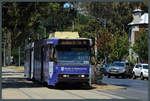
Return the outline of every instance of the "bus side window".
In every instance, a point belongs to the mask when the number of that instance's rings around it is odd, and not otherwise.
[[[50,61],[53,61],[57,63],[56,56],[56,49],[52,46],[54,45],[50,45],[49,48],[49,55]]]
[[[53,61],[53,48],[51,44],[49,47],[49,55],[50,61]]]

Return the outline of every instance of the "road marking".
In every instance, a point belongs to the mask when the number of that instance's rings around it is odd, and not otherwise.
[[[74,95],[83,99],[86,99],[86,97],[81,96],[77,94],[75,94],[71,92],[64,90],[63,91],[63,92]]]
[[[112,96],[108,94],[103,94],[102,92],[100,93],[90,92],[93,90],[64,90],[67,91],[69,93],[77,95],[77,96],[84,97],[84,99],[112,99],[113,97],[116,98],[120,98],[116,96]]]
[[[96,90],[91,90],[91,92],[102,95],[107,96],[111,98],[120,99],[124,99],[126,98],[122,97],[110,94]]]
[[[19,90],[24,94],[30,98],[33,99],[35,98],[33,97],[27,93],[22,89],[20,88]]]

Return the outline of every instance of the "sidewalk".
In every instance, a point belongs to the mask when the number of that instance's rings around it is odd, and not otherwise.
[[[16,74],[14,74],[15,78],[17,75],[19,77],[19,76],[23,77],[21,76],[25,77],[24,76],[22,73],[24,73],[24,67],[23,66],[17,67],[19,66],[7,66],[2,68],[3,73],[5,73],[5,78],[7,74],[12,73],[10,74],[14,73]],[[127,88],[119,86],[109,85],[101,83],[102,84],[97,85],[99,84],[92,84],[92,88],[96,90],[102,90],[100,91],[109,90],[124,90]],[[23,75],[19,75],[18,75],[16,73],[20,73]],[[12,76],[13,78],[13,75]]]
[[[24,66],[19,66],[21,67],[17,66],[4,66],[6,67],[2,67],[2,72],[7,72],[5,71],[10,72],[24,72]]]

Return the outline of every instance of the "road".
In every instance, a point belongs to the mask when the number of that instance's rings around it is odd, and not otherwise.
[[[113,94],[119,96],[119,95],[122,96],[129,98],[142,99],[147,100],[148,98],[148,80],[141,80],[135,79],[137,80],[128,79],[124,79],[112,78],[114,77],[110,78],[104,77],[102,81],[105,83],[114,85],[118,86],[122,86],[128,88],[125,90],[119,91],[119,90],[114,92],[110,91],[104,91],[110,94]]]
[[[73,86],[68,88],[68,87],[61,89],[57,89],[53,88],[45,87],[43,85],[36,82],[28,81],[24,78],[24,73],[22,72],[18,72],[11,69],[5,68],[3,68],[2,71],[3,71],[2,78],[2,98],[5,99],[126,99],[126,97],[118,96],[114,94],[110,94],[106,92],[102,91],[92,88],[93,89],[81,88],[76,88],[74,84]]]

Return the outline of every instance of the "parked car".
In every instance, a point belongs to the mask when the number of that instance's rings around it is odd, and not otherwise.
[[[141,80],[145,80],[143,79],[146,78],[148,79],[148,64],[136,64],[133,69],[133,79],[137,79],[135,78],[140,77]]]
[[[97,66],[97,67],[104,75],[105,77],[107,75],[107,71],[106,70],[108,66],[106,63],[105,65]]]
[[[112,76],[118,77],[121,76],[123,78],[127,78],[125,77],[131,78],[132,76],[132,72],[133,68],[131,63],[127,62],[122,62],[116,61],[110,66],[109,67],[107,70],[108,79],[109,78]]]

